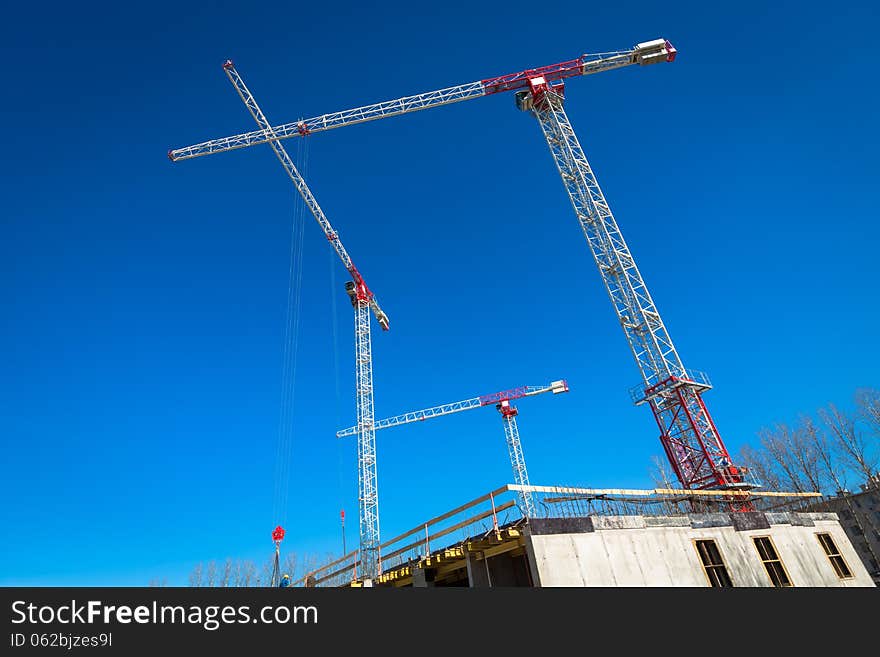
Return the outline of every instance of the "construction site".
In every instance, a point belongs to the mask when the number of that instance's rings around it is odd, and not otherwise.
[[[578,78],[657,64],[674,65],[678,49],[666,39],[657,37],[623,50],[582,55],[570,60],[281,124],[271,124],[231,59],[221,66],[255,124],[257,129],[168,151],[172,163],[252,147],[270,147],[350,278],[343,286],[353,317],[355,425],[346,428],[326,427],[339,441],[357,441],[357,546],[296,578],[294,587],[570,587],[607,586],[764,587],[875,586],[834,512],[809,509],[820,493],[771,490],[730,455],[703,397],[713,386],[705,373],[686,368],[639,269],[565,109],[565,85],[580,83]],[[594,488],[533,484],[527,470],[529,435],[519,435],[519,405],[536,396],[567,394],[577,384],[561,378],[393,415],[376,414],[374,404],[372,336],[374,324],[385,333],[393,324],[286,149],[285,140],[322,139],[318,133],[505,93],[511,108],[535,118],[563,187],[545,191],[567,196],[573,216],[558,218],[580,228],[585,240],[582,267],[601,278],[611,309],[590,298],[598,317],[619,324],[635,364],[624,363],[640,381],[629,392],[632,404],[646,416],[644,441],[658,439],[676,481],[655,489]],[[488,406],[498,413],[498,442],[503,437],[509,459],[510,480],[433,518],[412,509],[411,529],[390,538],[380,533],[377,432],[440,418]],[[279,524],[271,534],[276,559],[270,586],[280,585],[285,529]],[[391,480],[382,480],[381,499],[404,495]],[[306,248],[319,249],[317,237],[306,238]]]

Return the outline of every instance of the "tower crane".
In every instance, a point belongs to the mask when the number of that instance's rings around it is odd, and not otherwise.
[[[274,126],[262,127],[258,130],[227,137],[210,140],[186,147],[168,150],[168,158],[173,161],[184,160],[294,137],[300,137],[341,127],[363,123],[504,92],[526,89],[530,78],[542,76],[549,82],[577,76],[588,75],[636,64],[643,65],[674,60],[677,52],[667,40],[659,39],[639,44],[629,50],[585,55],[560,63],[409,96]]]
[[[356,379],[359,492],[360,550],[361,565],[365,577],[374,578],[378,575],[378,553],[380,541],[374,420],[370,319],[371,310],[382,330],[389,330],[389,320],[344,247],[337,233],[332,226],[297,168],[279,140],[271,137],[268,142],[351,277],[344,285],[355,311]],[[231,61],[227,60],[223,65],[224,71],[240,97],[260,128],[272,136],[273,129]]]
[[[517,399],[551,392],[557,394],[568,392],[569,388],[565,380],[559,380],[543,386],[523,386],[500,392],[406,413],[376,421],[374,427],[375,431],[482,407],[494,404],[501,416],[515,483],[526,488],[520,490],[520,505],[523,516],[527,518],[535,516],[535,509],[528,486],[530,485],[516,418],[518,411],[510,402]],[[350,427],[336,432],[337,439],[357,434],[357,427]]]
[[[275,139],[290,138],[510,91],[515,92],[516,105],[537,119],[548,146],[641,375],[641,383],[631,392],[636,405],[647,404],[652,410],[667,458],[684,489],[747,489],[753,487],[745,480],[745,468],[734,465],[701,395],[712,387],[705,374],[685,368],[620,230],[563,107],[565,79],[636,65],[642,66],[675,60],[677,51],[668,40],[662,38],[640,43],[628,50],[583,55],[572,60],[302,120],[172,150],[167,153],[172,162],[241,148]],[[749,500],[732,504],[736,510],[752,510]]]

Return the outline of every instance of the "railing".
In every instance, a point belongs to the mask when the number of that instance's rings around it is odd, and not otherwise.
[[[357,579],[360,564],[359,557],[359,550],[355,550],[319,568],[307,573],[301,578],[293,582],[293,586],[307,587],[318,586],[341,586]]]
[[[516,504],[516,499],[503,499],[509,496],[509,486],[505,486],[428,521],[386,542],[382,558],[382,569],[386,571],[407,563],[429,555],[432,551],[467,539],[476,535],[491,532],[504,524],[508,524],[522,518]]]
[[[645,402],[653,393],[667,388],[690,384],[704,389],[708,389],[712,387],[711,381],[706,373],[701,371],[685,369],[683,375],[671,375],[648,387],[646,387],[644,383],[634,386],[628,390],[632,400],[636,405]]]
[[[511,486],[504,486],[441,515],[426,521],[380,545],[380,572],[384,572],[429,555],[433,549],[465,540],[470,537],[496,529],[503,524],[509,524],[523,518],[517,506],[518,494],[513,492]],[[295,582],[293,586],[343,586],[357,580],[359,562],[357,549],[344,556],[308,573]]]

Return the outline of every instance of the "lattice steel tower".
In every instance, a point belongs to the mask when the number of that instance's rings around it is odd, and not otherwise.
[[[377,484],[377,469],[373,407],[373,390],[370,315],[371,309],[383,330],[389,330],[389,320],[343,246],[341,241],[305,181],[278,138],[270,138],[269,143],[312,214],[352,278],[345,286],[355,311],[355,356],[358,441],[358,475],[361,573],[364,577],[372,579],[378,576],[380,535]],[[227,60],[223,68],[242,100],[260,128],[272,134],[272,127],[231,62]]]
[[[711,386],[704,374],[686,370],[639,271],[563,107],[564,82],[553,85],[541,75],[530,75],[527,89],[516,93],[517,106],[537,118],[621,326],[625,334],[642,377],[643,384],[634,390],[633,398],[636,404],[649,403],[660,430],[660,439],[671,465],[685,488],[748,488],[738,467],[734,466],[701,396]],[[659,40],[640,46],[663,48],[671,59],[675,54],[667,42]]]
[[[649,404],[660,430],[660,440],[675,473],[685,488],[750,489],[744,478],[745,470],[732,464],[728,452],[700,395],[711,387],[706,375],[685,369],[588,162],[563,107],[562,79],[590,75],[624,67],[674,61],[677,52],[665,38],[639,43],[629,50],[584,55],[564,62],[323,115],[201,143],[168,152],[172,160],[187,159],[343,127],[509,91],[516,92],[517,105],[537,118],[542,130],[640,372],[643,382],[632,395],[636,404]],[[744,511],[752,507],[748,501],[737,506]]]

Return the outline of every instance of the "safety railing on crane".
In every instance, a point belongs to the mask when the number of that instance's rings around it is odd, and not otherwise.
[[[682,385],[694,385],[706,391],[712,387],[711,381],[706,373],[702,371],[689,369],[685,369],[683,375],[675,376],[670,376],[655,383],[647,388],[643,382],[630,388],[629,393],[632,400],[637,405],[647,401],[651,394],[662,389],[673,388]]]

